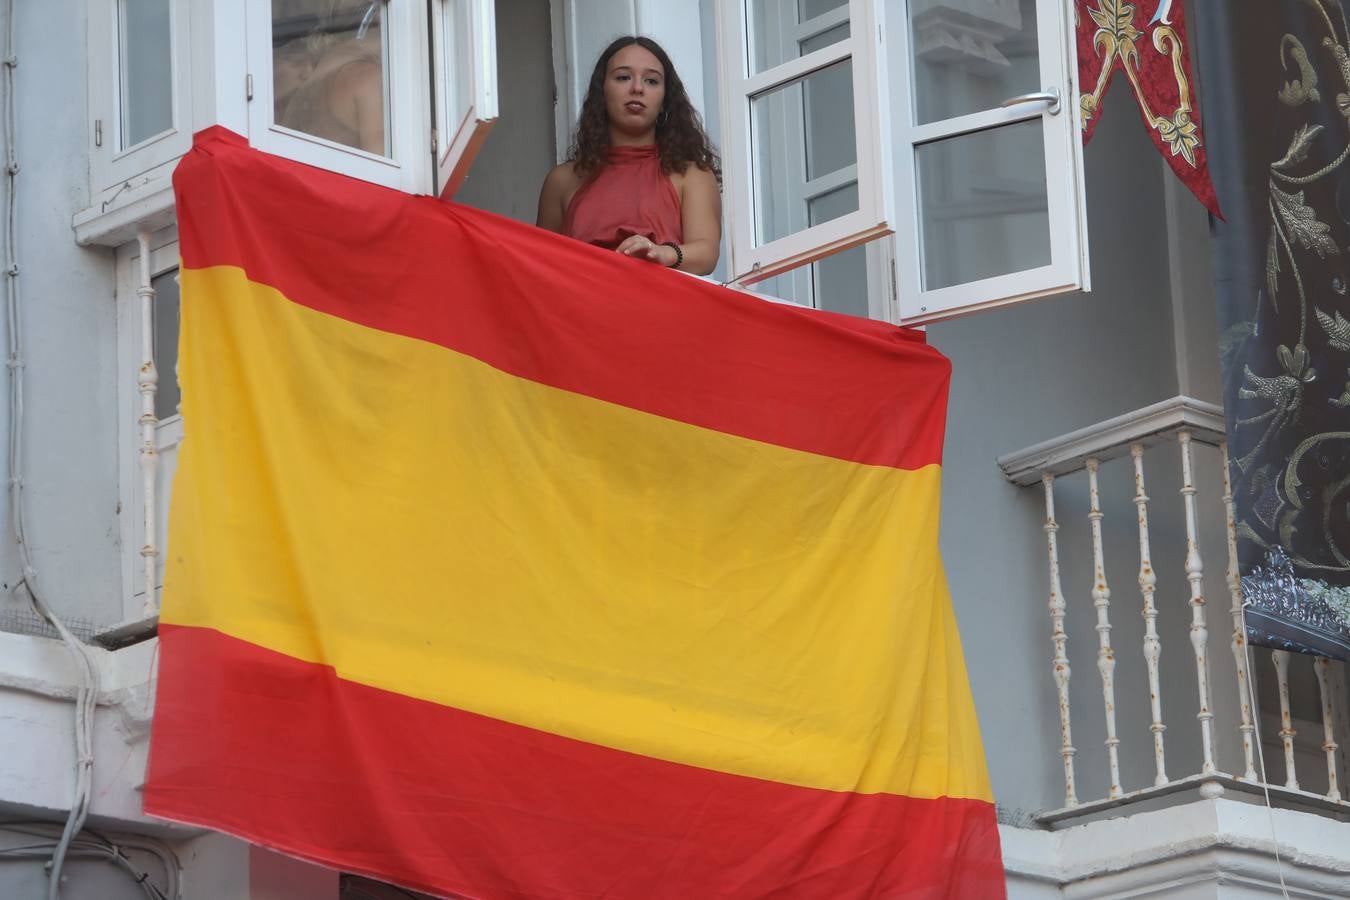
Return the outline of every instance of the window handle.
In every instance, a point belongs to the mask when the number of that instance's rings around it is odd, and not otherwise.
[[[1003,108],[1009,108],[1017,105],[1029,103],[1047,103],[1047,112],[1052,115],[1058,114],[1061,106],[1061,96],[1057,87],[1050,87],[1043,91],[1029,93],[1016,96],[1006,99],[999,105]]]

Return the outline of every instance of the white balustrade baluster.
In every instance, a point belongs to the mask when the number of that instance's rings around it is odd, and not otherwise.
[[[1209,662],[1207,653],[1208,633],[1205,618],[1206,599],[1203,594],[1203,565],[1200,555],[1192,459],[1191,432],[1183,429],[1177,433],[1181,452],[1183,482],[1181,492],[1184,501],[1187,544],[1185,569],[1190,588],[1190,605],[1192,612],[1190,639],[1195,654],[1199,710],[1197,716],[1201,726],[1202,752],[1202,774],[1213,774],[1217,773],[1213,753],[1212,720],[1209,686]]]
[[[1161,651],[1161,644],[1156,625],[1158,611],[1155,603],[1156,575],[1152,567],[1145,482],[1142,459],[1144,449],[1142,443],[1133,443],[1130,450],[1134,465],[1136,491],[1134,501],[1137,508],[1140,554],[1139,584],[1143,600],[1143,613],[1145,632],[1143,649],[1148,675],[1152,721],[1150,727],[1153,737],[1155,760],[1155,785],[1160,786],[1169,783],[1165,770],[1163,733],[1166,726],[1162,723],[1159,667]]]
[[[1229,469],[1229,459],[1227,441],[1220,444],[1223,475],[1223,501],[1225,506],[1228,562],[1226,579],[1230,594],[1233,625],[1232,651],[1235,659],[1241,721],[1239,727],[1244,754],[1245,770],[1241,780],[1252,782],[1258,781],[1254,757],[1255,728],[1251,700],[1247,653],[1247,638],[1244,625],[1243,602],[1236,538],[1236,516]]]
[[[1089,480],[1090,504],[1089,518],[1092,532],[1094,564],[1094,582],[1091,594],[1097,614],[1096,630],[1099,636],[1097,662],[1102,684],[1107,737],[1105,742],[1108,752],[1110,784],[1108,797],[1114,798],[1123,794],[1120,782],[1118,749],[1119,739],[1116,732],[1114,678],[1115,661],[1110,636],[1111,626],[1109,621],[1110,591],[1106,580],[1101,523],[1103,516],[1100,507],[1098,484],[1099,461],[1095,458],[1087,458],[1086,464]]]
[[[156,504],[158,454],[155,406],[158,378],[154,357],[154,305],[155,290],[152,283],[149,232],[138,233],[140,283],[137,289],[140,305],[142,357],[137,379],[141,400],[141,411],[137,421],[140,427],[141,441],[139,457],[143,480],[143,518],[144,542],[139,552],[143,560],[145,589],[142,613],[148,617],[158,613],[157,590],[157,569]]]
[[[1047,538],[1050,586],[1049,609],[1052,624],[1053,660],[1053,675],[1057,690],[1061,731],[1061,750],[1065,783],[1065,807],[1072,807],[1078,804],[1075,782],[1074,761],[1075,749],[1072,744],[1069,688],[1071,672],[1066,650],[1067,635],[1064,628],[1066,605],[1060,579],[1057,540],[1058,525],[1055,516],[1053,486],[1054,476],[1047,472],[1042,475],[1045,496],[1046,520],[1044,528]]]
[[[1335,740],[1335,708],[1330,691],[1330,672],[1331,660],[1321,657],[1314,659],[1314,666],[1320,690],[1324,732],[1324,742],[1322,746],[1327,758],[1329,790],[1326,796],[1329,800],[1340,801],[1341,797],[1338,785],[1336,757],[1338,746]]]
[[[1293,728],[1290,701],[1288,674],[1289,652],[1275,649],[1272,653],[1272,661],[1276,671],[1277,687],[1281,712],[1281,729],[1279,733],[1283,743],[1286,771],[1285,786],[1295,790],[1299,789],[1294,752],[1294,739],[1297,731]]]

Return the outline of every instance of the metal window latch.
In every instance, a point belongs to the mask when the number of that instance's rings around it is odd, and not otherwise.
[[[252,101],[254,96],[253,75],[250,73],[246,75],[246,101]]]
[[[1008,108],[1018,105],[1030,103],[1045,103],[1047,112],[1052,115],[1057,115],[1061,107],[1061,96],[1057,87],[1050,87],[1043,91],[1029,93],[1016,96],[1006,99],[999,105],[1003,108]]]
[[[759,272],[762,267],[762,263],[757,261],[752,266],[750,270],[742,274],[731,278],[721,283],[725,287],[741,287],[740,282],[749,277]]]
[[[103,124],[101,119],[95,119],[94,124],[94,139],[95,147],[97,148],[102,146],[103,138]]]
[[[438,141],[438,131],[436,128],[432,128],[430,132],[430,142],[431,152],[434,158],[438,154],[439,150]]]

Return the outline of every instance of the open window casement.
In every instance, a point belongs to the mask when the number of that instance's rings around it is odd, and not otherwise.
[[[1080,129],[1068,4],[1061,0],[718,0],[727,234],[732,279],[796,302],[918,324],[1088,286]],[[894,237],[856,247],[894,230]]]
[[[431,0],[432,55],[434,78],[436,136],[433,141],[436,157],[436,193],[448,200],[462,183],[498,114],[495,3],[491,0]]]
[[[718,33],[724,137],[725,203],[731,280],[744,284],[756,283],[889,233],[893,228],[889,159],[883,151],[883,127],[888,93],[877,0],[718,0]],[[781,296],[809,290],[805,283],[792,291],[774,290]]]
[[[308,164],[403,190],[425,191],[431,186],[430,117],[425,98],[429,67],[426,0],[245,0],[247,24],[249,135],[252,146]]]
[[[920,324],[1049,294],[1088,287],[1083,195],[1082,156],[1069,5],[1061,0],[884,0],[892,82],[891,135],[899,216],[895,241],[899,317],[904,324]]]

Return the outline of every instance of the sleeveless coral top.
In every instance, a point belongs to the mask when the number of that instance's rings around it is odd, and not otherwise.
[[[661,168],[658,145],[613,146],[608,149],[606,166],[576,191],[564,213],[563,234],[608,249],[614,249],[628,237],[635,234],[644,236],[656,243],[672,242],[683,243],[680,197],[674,185]]]

